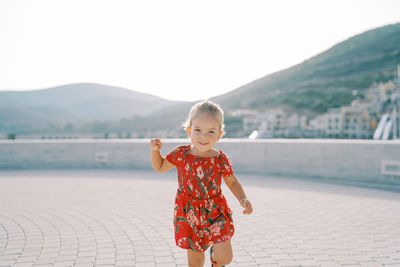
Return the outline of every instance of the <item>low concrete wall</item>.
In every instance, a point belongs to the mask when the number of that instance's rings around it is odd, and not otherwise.
[[[330,140],[300,139],[296,140],[280,139],[254,140],[240,139],[224,139],[217,144],[228,156],[236,172],[245,173],[271,174],[276,175],[352,181],[375,184],[395,185],[400,186],[400,141],[344,140]],[[0,170],[21,169],[94,169],[98,168],[133,169],[151,169],[149,140],[118,139],[118,140],[8,140],[0,141]],[[176,146],[190,143],[187,139],[165,139],[162,151],[164,155]]]

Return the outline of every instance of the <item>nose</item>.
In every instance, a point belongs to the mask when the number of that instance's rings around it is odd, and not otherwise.
[[[206,139],[207,135],[206,133],[202,132],[201,131],[200,136],[202,139]]]

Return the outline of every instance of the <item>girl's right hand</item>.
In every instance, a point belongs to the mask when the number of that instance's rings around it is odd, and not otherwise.
[[[161,149],[162,145],[162,143],[160,139],[158,138],[154,138],[156,139],[151,139],[150,144],[151,150],[154,151],[159,151]]]

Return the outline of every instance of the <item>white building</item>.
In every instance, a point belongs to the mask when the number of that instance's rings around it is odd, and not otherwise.
[[[353,100],[350,106],[345,106],[338,108],[329,109],[327,113],[317,116],[310,124],[314,130],[323,130],[327,137],[336,138],[371,138],[376,127],[377,123],[377,113],[379,115],[382,104],[387,98],[388,93],[396,87],[392,82],[386,82],[388,83],[376,84],[367,90],[364,98]]]

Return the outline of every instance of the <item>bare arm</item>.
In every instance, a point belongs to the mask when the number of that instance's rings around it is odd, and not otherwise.
[[[224,180],[228,187],[236,198],[237,198],[243,208],[245,208],[243,211],[244,214],[251,214],[253,210],[252,206],[250,202],[247,198],[242,186],[235,175],[231,175],[231,176],[224,177]]]
[[[161,140],[157,138],[158,139],[153,139],[150,141],[152,165],[155,171],[160,172],[165,172],[173,168],[175,166],[167,160],[167,159],[162,156],[160,150],[162,146],[162,144]]]

